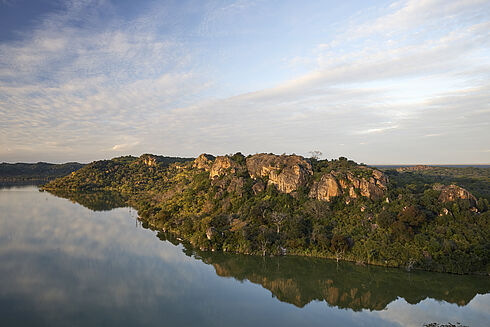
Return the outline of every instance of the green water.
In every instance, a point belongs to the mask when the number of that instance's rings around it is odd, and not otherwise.
[[[33,185],[0,189],[0,314],[2,326],[419,326],[431,322],[459,322],[471,326],[486,326],[490,318],[490,278],[486,276],[462,276],[424,272],[406,272],[402,270],[359,266],[320,259],[293,257],[270,258],[196,251],[168,235],[143,228],[134,210],[124,207],[124,199],[117,194],[103,193],[70,195],[71,200],[40,192]]]

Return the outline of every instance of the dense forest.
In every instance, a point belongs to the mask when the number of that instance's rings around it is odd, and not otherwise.
[[[143,155],[139,157],[122,157],[94,162],[75,172],[46,184],[43,189],[68,197],[90,199],[79,194],[97,191],[115,191],[123,195],[117,200],[127,199],[127,204],[134,207],[146,225],[188,241],[193,247],[203,250],[230,252],[267,256],[286,255],[311,256],[353,261],[359,263],[456,273],[490,273],[490,230],[488,204],[489,199],[490,169],[473,168],[468,176],[464,168],[444,168],[442,175],[438,167],[409,171],[390,169],[382,171],[344,158],[326,160],[290,155],[259,154],[246,156],[239,153],[226,156],[201,155],[196,159]]]

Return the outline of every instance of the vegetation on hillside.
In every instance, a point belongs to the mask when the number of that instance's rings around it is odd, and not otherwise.
[[[412,173],[389,172],[390,182],[382,198],[371,198],[360,195],[343,193],[324,202],[309,196],[310,186],[328,172],[349,173],[358,178],[368,178],[369,168],[346,159],[330,160],[309,159],[312,171],[304,185],[289,193],[282,193],[265,177],[251,178],[247,170],[247,158],[239,153],[228,157],[232,165],[211,179],[209,169],[197,169],[195,162],[185,159],[145,155],[139,158],[124,157],[94,162],[70,175],[51,182],[44,186],[45,190],[71,192],[109,190],[121,192],[146,223],[156,229],[172,233],[190,242],[194,247],[207,250],[263,255],[278,255],[287,254],[322,257],[353,261],[360,263],[458,273],[481,272],[489,273],[490,237],[490,214],[486,192],[474,203],[468,199],[446,202],[439,201],[441,190],[433,187],[430,177],[425,181]],[[479,181],[483,189],[488,188],[488,170],[485,177]],[[265,185],[264,189],[256,188],[259,183]],[[277,167],[277,174],[286,167]]]
[[[456,184],[468,190],[478,198],[482,197],[490,200],[490,168],[466,167],[462,168],[427,166],[424,169],[412,171],[400,172],[394,169],[388,169],[384,171],[402,187],[409,185],[413,188],[421,189],[427,184],[439,183],[447,185],[452,184]]]

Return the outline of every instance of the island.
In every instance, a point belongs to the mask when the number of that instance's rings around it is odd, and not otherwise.
[[[365,264],[463,274],[468,273],[490,274],[490,214],[488,210],[490,176],[489,169],[480,168],[446,168],[426,166],[410,169],[378,169],[343,158],[322,160],[294,155],[262,153],[247,156],[237,153],[232,155],[218,156],[203,154],[196,158],[169,157],[146,154],[139,157],[127,156],[93,162],[74,172],[45,184],[42,189],[64,197],[75,197],[88,201],[92,192],[114,192],[118,194],[117,202],[134,207],[145,226],[175,236],[201,251],[227,252],[265,256],[279,256],[283,255],[306,256],[352,261],[361,265]]]

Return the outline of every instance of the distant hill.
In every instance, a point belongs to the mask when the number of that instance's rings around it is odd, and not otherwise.
[[[32,181],[36,180],[41,181],[47,181],[59,177],[65,176],[73,172],[78,170],[84,166],[84,164],[73,162],[61,164],[56,164],[41,162],[36,163],[0,163],[0,182],[13,182]]]
[[[456,184],[470,191],[477,197],[483,197],[490,200],[490,166],[480,165],[467,166],[445,165],[434,166],[430,165],[417,165],[415,166],[377,166],[400,185],[405,186],[409,184],[415,184],[418,188],[423,188],[425,184],[441,183],[447,185],[452,184]]]

